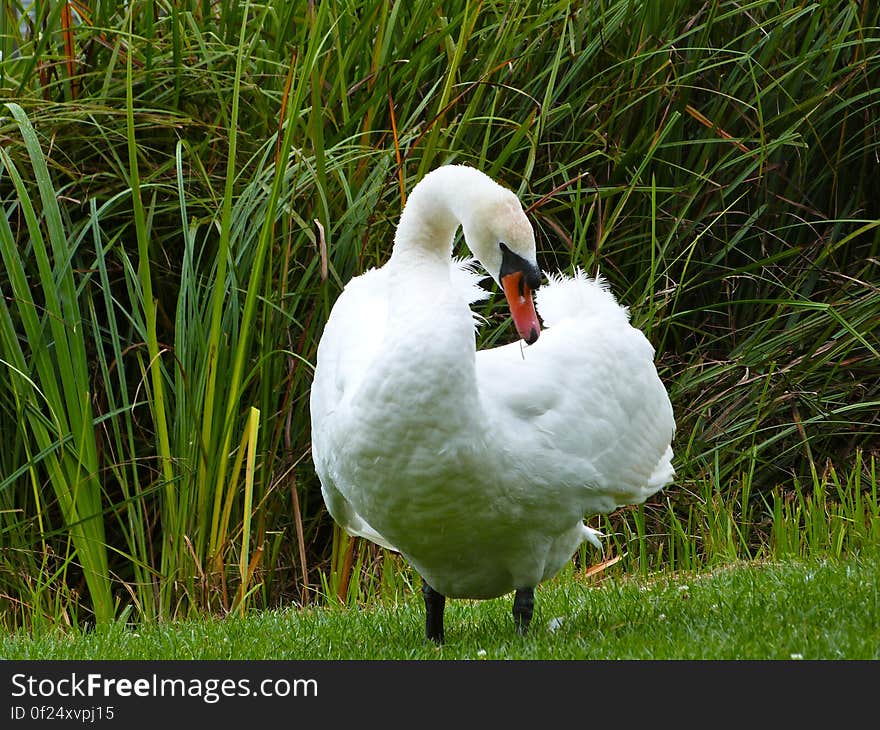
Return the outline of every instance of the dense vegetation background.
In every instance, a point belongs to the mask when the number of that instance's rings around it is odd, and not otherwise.
[[[6,625],[163,618],[337,598],[348,603],[397,594],[410,580],[400,560],[367,544],[348,540],[327,519],[309,457],[308,393],[317,342],[331,305],[348,278],[388,259],[395,222],[407,192],[428,169],[452,161],[478,166],[517,192],[534,221],[543,268],[600,271],[653,343],[677,413],[677,483],[647,505],[590,521],[609,533],[606,560],[646,570],[820,550],[835,554],[880,542],[876,469],[880,423],[880,6],[874,3],[769,1],[424,2],[283,0],[266,5],[230,2],[28,2],[3,1],[0,24],[0,200],[0,612]],[[513,336],[498,297],[484,307],[483,346]]]

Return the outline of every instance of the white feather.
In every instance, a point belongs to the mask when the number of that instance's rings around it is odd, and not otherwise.
[[[390,263],[350,281],[335,304],[320,343],[311,399],[313,457],[329,511],[348,531],[400,551],[435,589],[447,596],[486,598],[534,585],[556,574],[585,539],[601,549],[600,533],[584,525],[584,516],[644,500],[673,479],[671,442],[675,426],[669,398],[653,364],[653,349],[603,282],[578,271],[572,278],[552,273],[537,295],[537,307],[547,328],[531,347],[521,342],[476,352],[473,315],[468,304],[486,297],[473,261],[451,259],[454,229],[463,222],[468,247],[489,267],[500,266],[499,240],[527,261],[534,261],[534,237],[517,200],[479,172],[452,165],[429,174],[411,193],[399,226]]]
[[[607,283],[603,278],[590,279],[579,267],[573,277],[568,277],[560,273],[545,273],[548,283],[540,288],[536,293],[536,307],[545,326],[550,327],[567,317],[600,317],[609,322],[620,321],[629,322],[629,310],[618,304]]]

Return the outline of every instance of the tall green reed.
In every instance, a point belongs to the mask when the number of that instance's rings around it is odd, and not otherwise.
[[[796,484],[810,494],[830,458],[847,496],[859,483],[867,506],[880,391],[877,266],[880,229],[873,169],[878,147],[878,9],[866,4],[688,3],[608,2],[603,4],[454,2],[439,8],[378,0],[359,3],[287,1],[266,6],[185,2],[155,14],[151,4],[101,3],[72,26],[77,51],[71,58],[62,13],[42,5],[39,34],[21,33],[7,2],[0,30],[0,82],[35,130],[29,147],[13,114],[0,119],[4,149],[3,198],[8,263],[0,276],[10,363],[29,376],[0,391],[0,426],[12,445],[0,455],[0,514],[9,569],[0,571],[0,593],[13,623],[39,613],[82,620],[83,557],[62,517],[61,497],[44,487],[63,478],[53,465],[85,446],[82,424],[91,424],[95,445],[89,468],[103,526],[107,567],[93,566],[113,598],[148,619],[203,609],[222,612],[326,593],[356,602],[395,583],[392,560],[365,546],[345,546],[325,517],[309,459],[308,388],[317,340],[334,299],[348,278],[387,259],[396,217],[407,192],[424,171],[449,160],[481,166],[520,194],[536,226],[542,266],[601,273],[654,344],[678,414],[677,483],[655,502],[602,522],[644,569],[766,554],[773,544],[757,506]],[[54,265],[73,287],[83,341],[72,367],[87,374],[89,400],[57,402],[78,412],[68,438],[40,427],[25,404],[46,388],[36,362],[54,356],[52,322],[41,296],[32,305],[44,347],[34,352],[12,284],[15,265],[18,289],[45,287],[24,209],[42,193],[56,201],[55,236],[70,248]],[[508,340],[507,316],[496,298],[485,304],[481,346]],[[39,146],[51,181],[40,185],[29,150]],[[823,505],[846,504],[836,489],[825,489]]]
[[[17,432],[11,435],[24,443],[26,459],[17,470],[33,490],[33,503],[39,514],[44,497],[39,493],[45,474],[56,497],[70,542],[65,551],[74,550],[88,587],[95,619],[101,623],[114,617],[115,610],[110,583],[98,457],[91,400],[85,331],[77,288],[70,262],[73,257],[49,173],[38,139],[23,109],[15,103],[6,106],[15,119],[28,151],[42,207],[41,216],[35,211],[21,175],[4,151],[0,150],[0,157],[17,193],[30,244],[23,253],[36,261],[39,288],[34,292],[7,216],[0,223],[0,250],[7,273],[9,289],[0,301],[2,330],[2,360],[18,426]],[[8,476],[2,484],[11,484]]]

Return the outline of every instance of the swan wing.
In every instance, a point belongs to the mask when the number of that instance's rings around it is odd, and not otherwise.
[[[311,392],[312,422],[323,423],[327,414],[335,410],[346,395],[355,392],[379,351],[387,324],[389,311],[389,287],[387,270],[372,269],[348,282],[332,309],[318,346],[317,363]]]
[[[673,475],[671,442],[675,428],[671,404],[653,363],[654,350],[642,332],[630,325],[627,310],[619,306],[603,284],[580,274],[574,278],[550,277],[550,283],[538,292],[538,308],[547,328],[536,343],[527,347],[521,342],[477,352],[477,373],[480,391],[499,428],[498,436],[509,443],[533,482],[557,484],[578,495],[584,513],[607,512],[626,504],[639,503],[671,481]]]
[[[345,485],[336,486],[334,465],[340,449],[339,433],[346,427],[350,401],[380,348],[388,318],[389,296],[387,270],[372,269],[348,283],[334,305],[323,332],[318,349],[317,362],[310,395],[313,461],[320,480],[325,503],[333,519],[350,534],[366,538],[389,549],[396,549],[356,511],[345,494]]]

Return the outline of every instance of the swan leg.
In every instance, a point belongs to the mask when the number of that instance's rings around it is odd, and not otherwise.
[[[423,578],[422,585],[422,591],[425,604],[426,614],[426,622],[425,627],[426,638],[440,644],[444,643],[444,620],[445,596],[434,590]]]
[[[534,588],[516,589],[513,606],[513,613],[514,623],[517,633],[524,636],[527,632],[533,614],[534,602]]]

